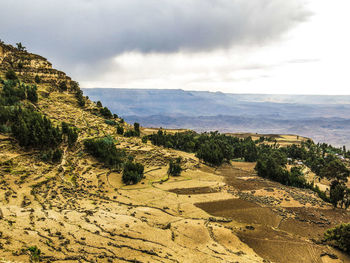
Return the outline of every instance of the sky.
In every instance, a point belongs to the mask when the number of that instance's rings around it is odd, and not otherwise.
[[[80,83],[83,88],[103,87],[118,88],[176,89],[218,91],[232,93],[299,94],[327,94],[350,95],[350,83],[348,71],[350,60],[350,38],[347,27],[350,23],[350,0],[145,0],[14,0],[1,3],[0,30],[0,39],[7,43],[14,44],[20,41],[31,52],[44,56],[57,68],[65,72]]]

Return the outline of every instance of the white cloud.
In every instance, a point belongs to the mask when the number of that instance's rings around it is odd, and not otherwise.
[[[88,82],[84,84],[92,86],[128,88],[178,88],[192,90],[204,90],[245,93],[312,94],[350,94],[348,72],[350,38],[346,30],[346,25],[350,24],[350,19],[346,11],[350,9],[350,4],[345,0],[340,0],[333,2],[322,0],[311,0],[308,7],[314,14],[309,21],[301,24],[287,34],[282,40],[272,43],[267,43],[258,47],[246,45],[234,46],[229,49],[217,49],[213,51],[192,53],[188,52],[181,52],[164,54],[154,53],[147,54],[135,52],[124,53],[116,57],[108,72],[101,77],[98,83]]]

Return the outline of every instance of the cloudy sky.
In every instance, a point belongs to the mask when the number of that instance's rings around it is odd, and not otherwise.
[[[238,93],[317,94],[350,94],[349,66],[350,60],[350,36],[348,32],[350,0],[149,0],[12,0],[1,3],[0,30],[0,39],[8,43],[22,42],[30,52],[41,54],[49,59],[55,67],[62,70],[80,82],[82,87],[151,88],[177,88],[189,90],[205,90]]]

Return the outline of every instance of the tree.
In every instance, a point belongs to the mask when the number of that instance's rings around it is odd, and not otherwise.
[[[122,126],[118,125],[117,128],[117,134],[122,135],[124,134],[124,128]]]
[[[326,178],[329,180],[333,180],[346,183],[350,174],[350,172],[346,167],[339,159],[333,158],[332,159],[332,160],[327,162],[325,166],[321,169],[320,173],[320,177],[322,178]]]
[[[23,46],[21,42],[17,43],[16,42],[17,49],[20,51],[26,51],[26,47]]]
[[[85,140],[84,144],[87,151],[101,162],[102,162],[107,166],[114,168],[119,168],[122,163],[126,155],[124,151],[116,148],[113,139],[108,136],[103,138],[89,139]]]
[[[136,122],[134,124],[134,130],[136,134],[136,136],[140,136],[140,124]]]
[[[53,153],[52,157],[52,161],[54,162],[58,162],[61,161],[63,153],[62,150],[58,149],[56,149]]]
[[[332,246],[336,247],[350,255],[350,223],[346,223],[348,224],[341,224],[333,228],[327,230],[324,235],[324,240],[322,241],[330,243]]]
[[[83,96],[83,92],[80,90],[78,90],[75,94],[76,99],[77,97],[78,104],[80,107],[84,107],[85,105],[85,100]]]
[[[59,83],[59,89],[62,91],[67,91],[68,87],[67,88],[67,83],[64,81],[63,81]]]
[[[31,101],[33,103],[37,103],[38,101],[37,86],[36,87],[35,85],[31,87],[27,86],[27,99]]]
[[[113,116],[110,110],[106,107],[102,108],[100,108],[100,112],[103,117],[108,118],[112,118]]]
[[[172,160],[170,160],[169,165],[168,174],[172,176],[180,176],[181,172],[182,172],[181,163],[181,159],[180,157],[176,159],[175,162]]]
[[[339,202],[343,200],[345,196],[346,187],[345,184],[336,180],[335,180],[331,182],[330,189],[330,200],[333,205],[335,208],[337,207]]]
[[[37,84],[40,84],[41,80],[39,76],[37,74],[34,79]]]
[[[98,106],[96,107],[102,108],[102,104],[101,101],[97,101],[96,105]]]
[[[124,164],[124,166],[122,178],[123,183],[127,185],[134,184],[138,183],[143,177],[144,172],[144,168],[142,164],[138,163],[134,163],[130,161],[129,161]]]

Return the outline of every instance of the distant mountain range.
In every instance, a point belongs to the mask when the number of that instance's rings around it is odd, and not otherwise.
[[[346,145],[350,148],[350,96],[288,95],[244,94],[230,94],[219,92],[147,89],[116,89],[97,88],[93,89],[84,89],[84,94],[94,101],[99,100],[113,112],[123,117],[129,122],[140,122],[142,126],[153,127],[180,128],[187,128],[199,131],[219,130],[221,132],[237,132],[282,133],[297,134],[313,138],[315,141],[326,142],[339,146]]]

